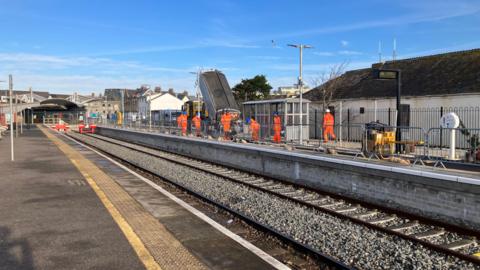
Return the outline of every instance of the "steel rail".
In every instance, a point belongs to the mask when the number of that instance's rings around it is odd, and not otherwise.
[[[295,247],[297,250],[302,251],[314,257],[322,259],[324,263],[328,264],[337,268],[338,269],[353,270],[358,269],[347,265],[341,261],[329,255],[293,239],[289,236],[267,225],[260,223],[249,217],[227,206],[205,196],[193,190],[166,177],[158,175],[158,173],[148,169],[141,167],[122,158],[111,154],[87,142],[82,141],[80,142],[88,145],[101,152],[133,167],[139,170],[156,176],[172,185],[173,185],[200,199],[221,209],[222,209],[243,220],[250,225],[262,231],[273,235],[283,242]],[[146,152],[135,150],[144,154],[153,155]],[[71,138],[76,141],[80,141],[76,138],[69,136]],[[122,146],[126,148],[131,149],[130,147]],[[123,145],[118,144],[117,145],[121,146]]]
[[[113,140],[120,141],[120,140],[109,138],[108,139],[102,138],[98,135],[89,135],[88,136],[129,149],[145,154],[166,160],[170,162],[198,170],[240,184],[280,197],[280,198],[313,208],[317,210],[339,218],[348,220],[354,223],[362,225],[372,229],[396,236],[422,245],[433,250],[449,255],[457,257],[463,260],[478,264],[480,264],[480,258],[453,250],[437,244],[421,239],[415,237],[411,235],[404,234],[399,231],[395,231],[369,222],[349,215],[337,212],[334,210],[323,207],[280,193],[242,181],[230,176],[193,165],[178,159],[166,157],[133,147],[127,146],[121,143],[110,141]],[[256,174],[248,172],[243,172],[240,170],[217,164],[204,161],[158,149],[152,149],[152,151],[164,152],[168,154],[203,163],[217,166],[244,173],[264,179],[274,181],[295,187],[296,186],[279,180],[256,175]],[[352,201],[351,199],[336,195],[335,197],[345,201]],[[151,147],[143,145],[137,143],[125,142],[131,144],[147,148]],[[398,212],[393,211],[382,211],[396,216]],[[433,222],[429,221],[426,225],[438,226]],[[357,201],[357,202],[365,205],[364,202]],[[415,218],[423,221],[425,219],[419,218]],[[398,215],[400,217],[406,215]],[[300,188],[305,189],[305,187]]]

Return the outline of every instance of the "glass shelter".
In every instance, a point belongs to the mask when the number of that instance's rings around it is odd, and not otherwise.
[[[282,124],[282,133],[286,141],[292,141],[299,140],[300,136],[300,102],[299,98],[285,98],[281,99],[262,100],[243,102],[243,110],[245,119],[253,116],[261,126],[260,134],[261,138],[273,136],[273,118],[274,112],[278,112],[278,114],[281,118]],[[303,99],[302,106],[303,115],[302,119],[303,129],[303,140],[309,140],[309,127],[308,123],[309,115],[309,107],[310,101],[306,99]]]

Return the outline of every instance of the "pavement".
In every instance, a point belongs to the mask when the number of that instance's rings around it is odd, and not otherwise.
[[[120,229],[75,166],[64,156],[60,150],[37,129],[31,129],[15,139],[15,162],[10,162],[10,136],[5,136],[0,143],[0,269],[142,269],[143,265]]]

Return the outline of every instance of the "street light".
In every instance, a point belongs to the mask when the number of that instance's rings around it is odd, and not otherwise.
[[[313,46],[302,44],[289,44],[287,45],[291,47],[298,48],[299,50],[299,58],[300,56],[299,65],[299,71],[298,84],[300,95],[300,144],[303,144],[303,51],[304,47],[306,49],[313,48]]]

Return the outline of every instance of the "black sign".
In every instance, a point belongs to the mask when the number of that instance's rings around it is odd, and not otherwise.
[[[394,71],[380,71],[379,74],[379,79],[397,79],[397,76],[398,72]]]

